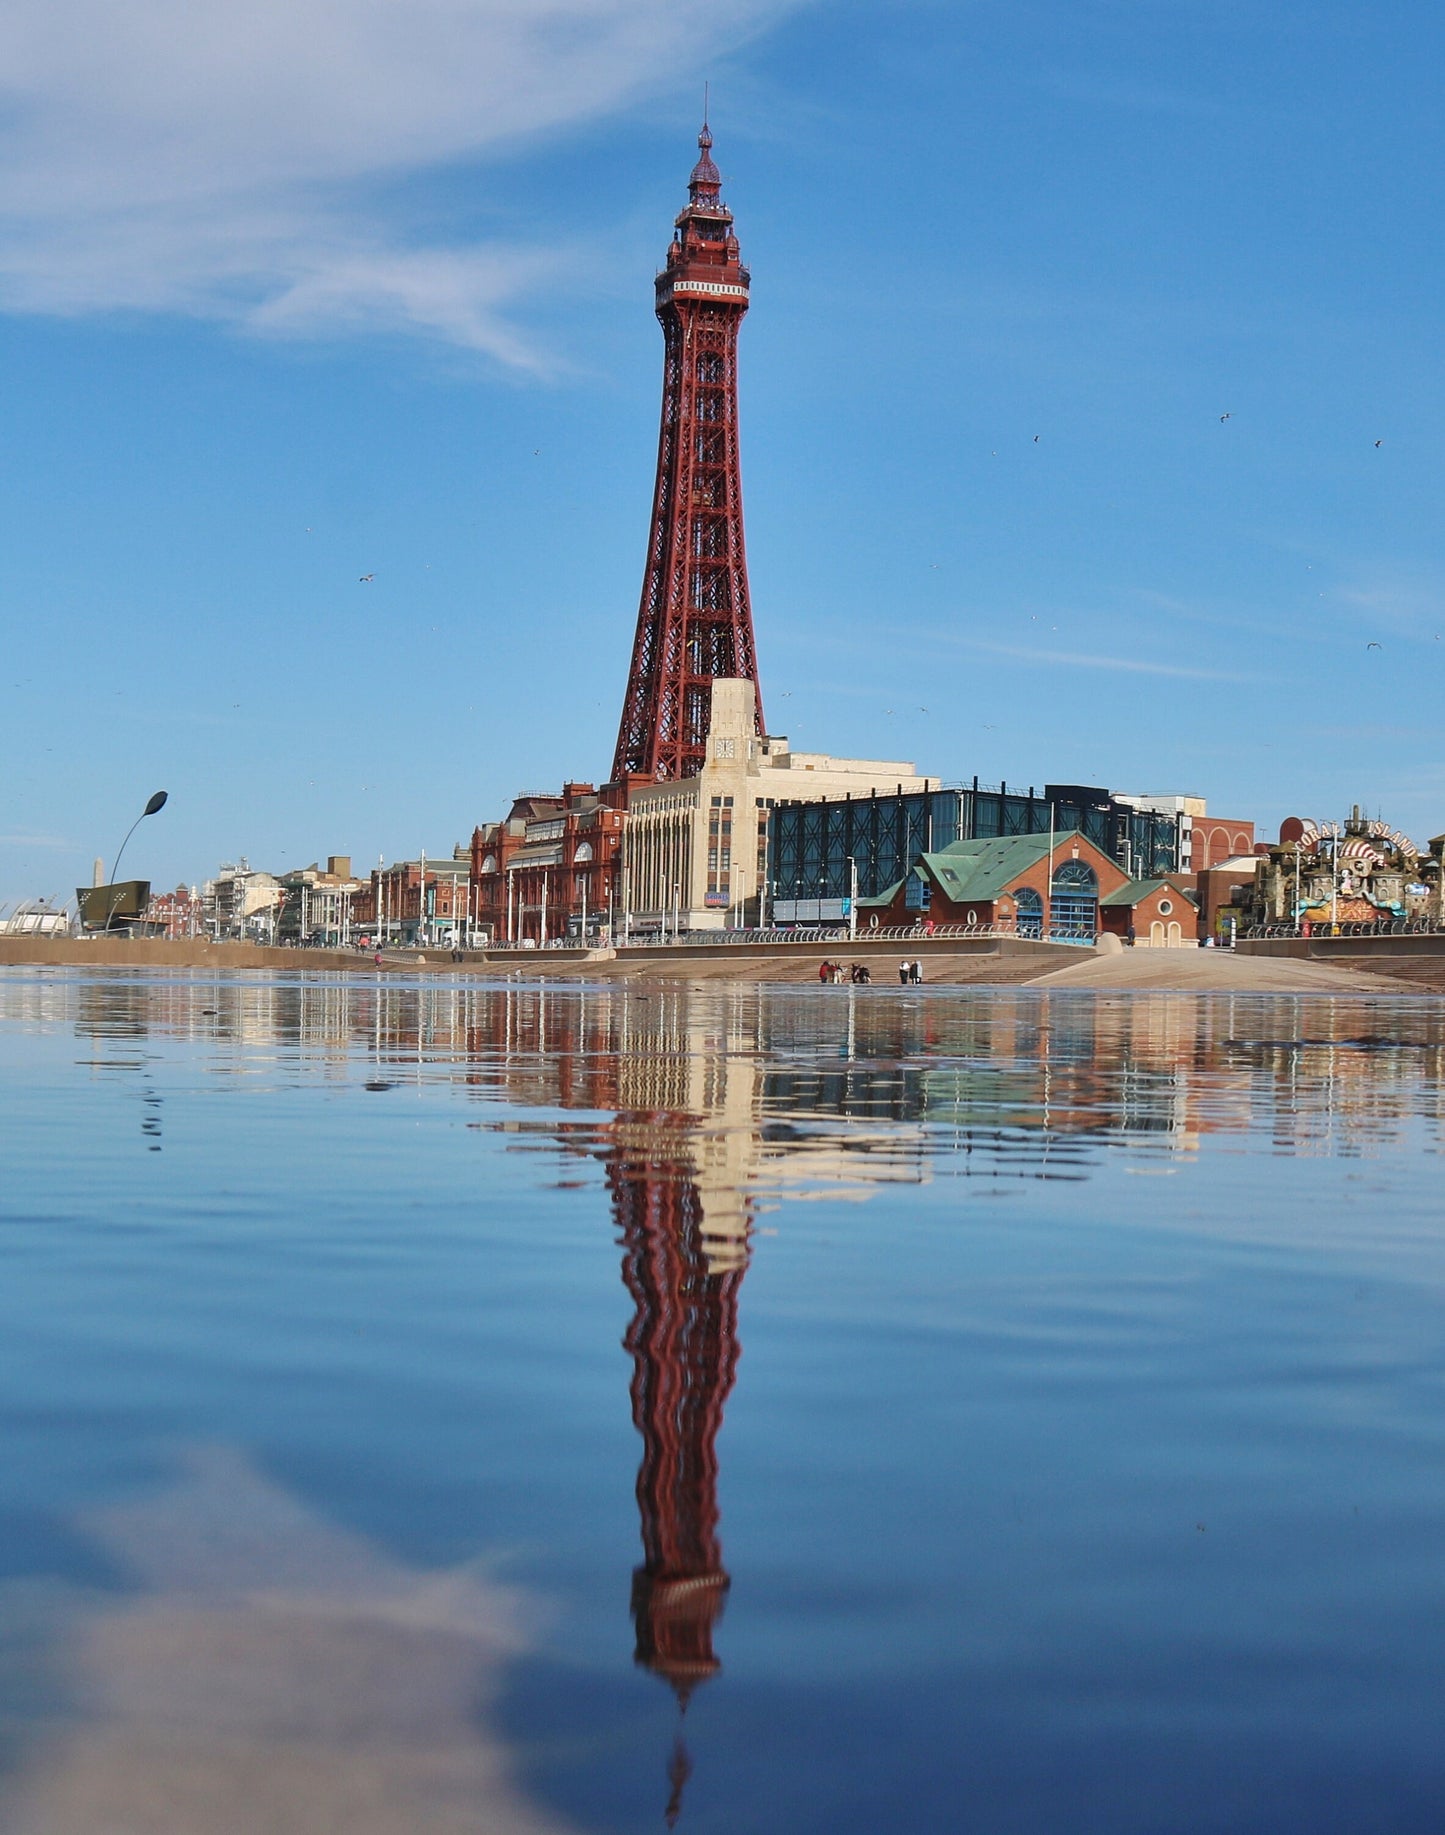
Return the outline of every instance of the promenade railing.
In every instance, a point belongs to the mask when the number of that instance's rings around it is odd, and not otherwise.
[[[1309,940],[1333,937],[1399,936],[1404,935],[1445,935],[1445,924],[1426,919],[1392,919],[1372,922],[1340,922],[1332,925],[1328,920],[1311,922],[1308,931],[1299,924],[1286,922],[1254,925],[1240,930],[1237,934],[1240,940],[1271,940],[1286,939]]]
[[[665,935],[634,935],[624,939],[576,938],[549,939],[546,944],[523,940],[485,945],[489,953],[503,952],[532,954],[559,949],[628,949],[753,947],[782,944],[803,947],[843,944],[906,943],[989,940],[1019,936],[1014,925],[979,926],[975,925],[897,926],[863,929],[851,938],[846,925],[726,930],[698,930]],[[1051,938],[1055,940],[1092,942],[1092,937]]]

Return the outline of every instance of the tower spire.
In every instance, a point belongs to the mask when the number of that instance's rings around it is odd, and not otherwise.
[[[688,181],[689,202],[677,218],[665,266],[657,276],[655,309],[664,333],[665,354],[657,475],[644,579],[627,688],[612,772],[615,781],[632,772],[667,780],[698,774],[704,762],[714,680],[749,679],[758,693],[758,732],[764,731],[744,544],[738,435],[736,351],[738,331],[749,302],[750,274],[741,261],[731,213],[721,201],[721,175],[712,158],[705,99],[705,120],[698,137],[699,156]]]
[[[692,207],[718,208],[721,185],[721,174],[711,158],[713,139],[705,119],[698,136],[699,158],[690,176],[689,191]]]

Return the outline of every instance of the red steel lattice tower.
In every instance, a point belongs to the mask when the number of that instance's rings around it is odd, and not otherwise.
[[[732,214],[720,200],[721,176],[711,157],[712,137],[705,123],[699,137],[700,156],[689,180],[690,204],[679,214],[666,265],[656,278],[656,312],[664,332],[665,356],[657,475],[647,559],[630,672],[612,772],[614,782],[633,772],[668,780],[698,774],[704,763],[713,681],[720,678],[758,679],[744,543],[738,435],[736,350],[739,327],[748,306],[750,278],[732,231]],[[763,732],[760,689],[757,726]]]

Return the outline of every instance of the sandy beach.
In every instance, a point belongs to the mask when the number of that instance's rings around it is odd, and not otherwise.
[[[854,945],[749,947],[723,945],[676,950],[511,952],[493,955],[469,951],[459,963],[446,951],[384,951],[383,974],[643,981],[814,983],[824,960],[868,963],[875,987],[897,985],[898,964],[906,954],[922,961],[924,985],[1036,986],[1126,991],[1251,992],[1445,992],[1445,956],[1380,956],[1328,962],[1193,948],[1100,952],[1007,941],[999,948],[958,949],[938,940],[887,946],[861,940]],[[377,964],[371,952],[278,949],[246,944],[191,941],[0,938],[0,969],[26,967],[241,971],[375,973]]]

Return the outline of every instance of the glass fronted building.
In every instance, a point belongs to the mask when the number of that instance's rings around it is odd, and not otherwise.
[[[768,821],[767,875],[772,921],[781,923],[835,920],[853,889],[861,897],[875,897],[905,878],[920,854],[939,851],[955,841],[1079,830],[1134,879],[1162,877],[1179,871],[1179,824],[1176,816],[1130,807],[1099,787],[1045,784],[1042,793],[981,786],[976,777],[970,785],[801,803],[779,803]]]

